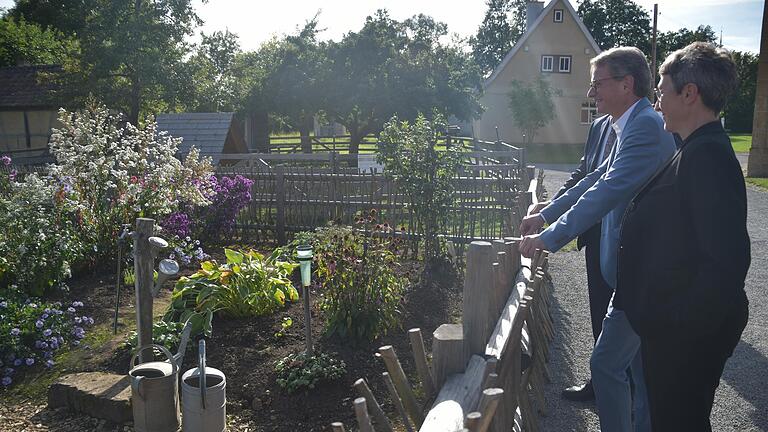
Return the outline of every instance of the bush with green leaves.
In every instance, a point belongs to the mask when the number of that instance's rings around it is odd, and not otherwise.
[[[373,236],[368,237],[362,232],[351,227],[334,226],[318,229],[314,234],[312,242],[314,250],[315,272],[320,286],[321,306],[324,312],[326,333],[350,340],[372,340],[384,334],[398,325],[403,291],[407,280],[398,274],[399,264],[397,258],[399,240],[391,236],[393,229],[377,223],[372,229]]]
[[[184,323],[170,322],[166,322],[161,320],[154,323],[152,329],[152,339],[154,344],[162,345],[174,354],[178,350],[181,339],[181,335],[184,327]],[[133,350],[138,349],[138,333],[132,330],[129,334],[125,344]]]
[[[0,247],[0,287],[15,285],[21,290],[33,296],[40,296],[54,288],[65,287],[64,282],[71,274],[72,266],[82,259],[86,252],[86,245],[79,233],[77,211],[77,207],[66,199],[71,190],[67,183],[57,183],[49,177],[41,177],[36,174],[28,174],[23,182],[7,181],[9,192],[0,195]],[[1,170],[0,177],[8,177]]]
[[[14,285],[0,295],[0,370],[2,370],[2,387],[8,387],[26,370],[41,365],[49,368],[55,366],[54,358],[57,351],[69,345],[79,345],[85,334],[85,328],[93,324],[93,319],[82,314],[83,303],[77,300],[65,306],[58,302],[50,303],[34,297],[28,297],[25,293],[19,292]]]
[[[265,315],[274,312],[285,305],[286,301],[294,302],[298,300],[298,294],[289,277],[298,264],[280,260],[280,250],[276,249],[271,255],[267,256],[253,250],[241,251],[225,249],[226,263],[218,264],[214,260],[202,262],[200,270],[188,277],[181,277],[174,288],[171,304],[163,320],[182,323],[192,320],[192,335],[203,333],[210,335],[212,318],[214,313],[232,317],[243,317]]]
[[[344,362],[335,358],[327,353],[316,353],[312,356],[308,356],[305,351],[300,353],[292,353],[275,363],[275,370],[277,373],[277,381],[278,385],[289,393],[302,389],[314,389],[317,384],[324,381],[330,381],[340,378],[345,374],[346,366]]]
[[[424,256],[427,262],[442,255],[441,244],[438,235],[444,232],[450,210],[456,200],[457,183],[462,160],[462,149],[458,146],[450,147],[441,152],[436,149],[438,140],[445,134],[446,123],[441,115],[435,113],[433,121],[428,119],[420,113],[414,122],[399,121],[396,116],[386,123],[380,135],[378,161],[385,166],[384,174],[395,181],[397,185],[408,198],[408,204],[414,216],[415,225],[410,228],[423,235],[424,247]]]

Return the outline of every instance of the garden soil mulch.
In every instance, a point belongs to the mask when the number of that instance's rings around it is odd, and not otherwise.
[[[356,344],[324,337],[323,323],[317,300],[320,293],[312,291],[312,332],[316,350],[332,354],[346,363],[346,374],[340,380],[319,383],[314,389],[289,394],[277,385],[274,364],[289,354],[305,350],[304,332],[305,326],[302,301],[290,305],[270,316],[242,319],[214,318],[212,338],[207,339],[207,364],[224,372],[226,376],[228,431],[262,431],[289,432],[330,430],[330,422],[342,421],[348,430],[357,430],[352,401],[358,396],[351,385],[358,379],[364,378],[396,427],[400,422],[382,379],[382,372],[386,371],[383,362],[374,355],[381,345],[393,346],[409,379],[415,385],[418,381],[407,333],[410,328],[421,327],[427,352],[431,352],[432,332],[443,323],[458,322],[461,308],[461,285],[452,271],[437,271],[418,282],[409,284],[401,308],[401,327],[370,343]],[[130,425],[117,425],[62,410],[48,410],[44,400],[17,400],[10,404],[2,398],[0,402],[0,430],[31,431],[45,430],[56,431],[131,431]],[[114,275],[106,269],[73,281],[69,298],[83,301],[89,314],[99,323],[112,323],[114,309]],[[120,344],[128,329],[122,326],[120,335],[102,346],[85,347],[76,354],[80,356],[77,366],[66,372],[91,371],[109,371],[125,375],[129,368],[130,352]],[[121,322],[135,312],[133,288],[125,287],[121,290]],[[197,346],[193,342],[185,357],[182,372],[197,365]],[[165,290],[155,302],[155,314],[160,316],[169,302],[170,292]],[[282,335],[278,335],[284,317],[290,317],[293,323]],[[416,263],[406,263],[412,275],[421,271]]]

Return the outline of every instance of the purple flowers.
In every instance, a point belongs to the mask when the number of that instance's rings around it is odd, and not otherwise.
[[[3,378],[2,379],[2,384],[4,387],[8,387],[12,382],[12,381],[11,377],[7,376]]]
[[[0,161],[4,166],[8,166],[10,165],[12,160],[11,159],[9,156],[5,155],[1,157],[0,156]]]
[[[36,328],[40,329],[41,328],[44,326],[44,322],[41,320],[37,320],[35,324]]]
[[[196,219],[202,221],[204,228],[205,235],[210,238],[219,238],[222,234],[230,232],[234,227],[236,218],[240,211],[252,201],[251,190],[254,181],[240,175],[232,177],[223,176],[217,179],[214,175],[210,177],[216,195],[212,199],[212,203],[207,207],[200,209]]]
[[[161,224],[162,228],[166,231],[181,238],[191,235],[192,229],[192,222],[188,215],[182,212],[178,212],[171,213]]]
[[[11,335],[13,336],[17,336],[21,333],[20,329],[16,328],[13,328],[10,332]]]
[[[32,366],[35,362],[34,358],[28,358],[25,360],[25,364],[28,366]]]

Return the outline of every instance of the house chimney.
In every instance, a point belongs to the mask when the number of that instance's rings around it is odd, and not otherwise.
[[[533,24],[542,12],[544,7],[544,1],[528,1],[526,5],[526,31],[530,30]]]

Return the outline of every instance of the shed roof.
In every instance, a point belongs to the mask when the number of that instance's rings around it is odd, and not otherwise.
[[[31,66],[0,67],[0,109],[16,108],[20,109],[29,108],[53,108],[53,92],[58,86],[54,83],[43,78],[45,73],[59,74],[62,70],[61,66],[55,65],[35,65]]]
[[[158,131],[166,131],[170,136],[184,138],[179,147],[179,152],[182,156],[187,154],[193,146],[197,148],[203,156],[211,156],[214,165],[218,164],[219,158],[223,151],[232,122],[234,112],[227,112],[223,113],[185,113],[157,114],[156,119]]]

